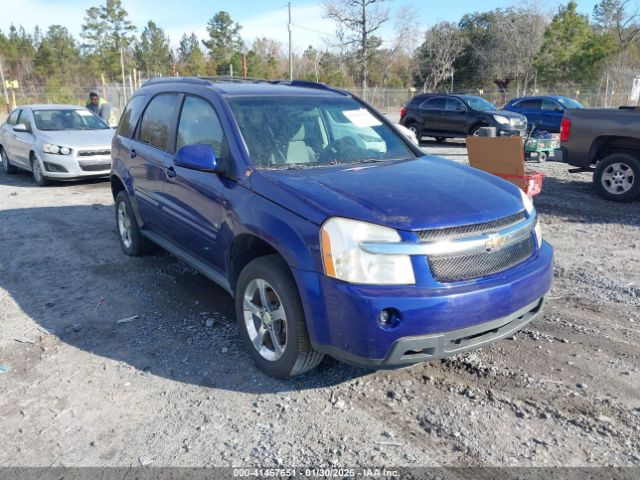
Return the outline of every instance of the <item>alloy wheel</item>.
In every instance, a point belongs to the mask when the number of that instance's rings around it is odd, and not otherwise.
[[[131,221],[125,202],[120,202],[118,206],[118,227],[122,242],[126,249],[131,248],[132,240]]]
[[[279,296],[271,284],[264,280],[258,278],[252,280],[246,287],[243,297],[243,313],[246,329],[253,347],[265,360],[275,361],[281,358],[284,354],[287,342],[287,321],[285,312]]]
[[[614,195],[622,195],[629,191],[633,187],[635,180],[633,169],[628,164],[617,162],[606,167],[602,174],[601,181],[603,186],[606,191]]]

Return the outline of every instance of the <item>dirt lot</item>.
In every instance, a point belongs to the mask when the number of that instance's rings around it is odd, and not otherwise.
[[[271,380],[255,370],[240,344],[230,296],[166,252],[138,259],[125,258],[118,246],[108,183],[100,181],[36,188],[28,174],[0,175],[0,368],[0,466],[170,465],[299,466],[443,465],[538,466],[640,465],[640,202],[617,204],[601,200],[592,189],[589,175],[568,175],[563,164],[550,162],[534,166],[547,175],[543,192],[536,200],[546,238],[556,247],[556,280],[543,318],[513,338],[474,353],[398,371],[367,372],[327,359],[309,375],[290,381]],[[426,144],[426,151],[464,162],[467,154],[462,144]],[[122,323],[116,321],[135,315],[139,318]]]

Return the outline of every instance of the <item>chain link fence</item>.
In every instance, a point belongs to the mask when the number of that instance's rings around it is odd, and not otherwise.
[[[599,85],[579,87],[538,87],[519,92],[514,88],[499,91],[498,87],[455,90],[456,93],[481,96],[501,108],[508,100],[517,96],[534,95],[564,95],[575,99],[587,107],[615,107],[621,105],[637,105],[640,91],[640,76],[631,71],[624,75],[623,80],[617,82],[604,77]],[[8,93],[10,101],[14,93],[18,105],[45,103],[61,103],[83,105],[87,103],[90,92],[96,92],[103,98],[109,102],[116,119],[119,119],[127,100],[136,88],[134,84],[111,83],[105,84],[98,83],[79,86],[67,85],[57,87],[53,86],[33,85],[21,87],[14,92]],[[361,88],[348,88],[347,90],[369,102],[383,113],[396,116],[402,107],[415,95],[423,93],[422,89],[370,87],[365,91]],[[7,108],[0,111],[0,122],[11,107],[7,104]],[[143,84],[146,79],[138,79],[137,86]]]

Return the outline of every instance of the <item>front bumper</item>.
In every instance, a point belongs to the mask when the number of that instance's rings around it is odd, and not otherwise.
[[[531,259],[509,270],[485,279],[440,286],[395,286],[391,287],[352,285],[312,272],[294,270],[303,302],[309,333],[315,349],[350,363],[381,368],[399,366],[444,357],[485,345],[511,334],[536,317],[541,309],[544,297],[550,289],[553,281],[553,248],[544,241],[543,246]],[[381,310],[391,308],[400,313],[400,321],[394,327],[380,326],[377,320]]]
[[[99,177],[109,176],[111,167],[111,157],[106,155],[86,157],[77,157],[75,154],[67,155],[40,153],[39,158],[42,163],[42,172],[45,177],[53,179],[69,179]]]

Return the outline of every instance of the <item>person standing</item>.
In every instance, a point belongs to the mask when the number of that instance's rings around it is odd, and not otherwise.
[[[109,103],[105,100],[100,98],[98,94],[94,92],[89,93],[89,100],[86,107],[97,115],[110,125],[112,125],[115,123],[115,119],[111,114],[111,109]]]

